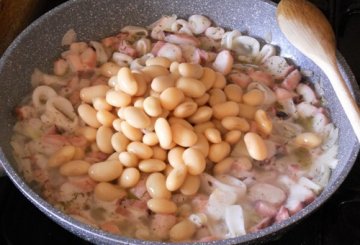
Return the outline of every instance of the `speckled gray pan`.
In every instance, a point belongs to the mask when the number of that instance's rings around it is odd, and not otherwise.
[[[236,29],[258,37],[268,37],[271,32],[272,38],[272,43],[280,47],[281,54],[294,60],[301,68],[314,71],[313,82],[321,82],[333,120],[340,129],[340,143],[339,164],[333,173],[329,184],[320,196],[312,203],[304,209],[284,222],[269,227],[259,232],[232,239],[211,242],[208,244],[228,244],[260,242],[270,239],[278,235],[316,209],[334,193],[350,171],[359,149],[359,145],[348,121],[328,81],[316,66],[291,46],[280,32],[275,19],[276,6],[268,1],[252,0],[228,0],[224,1],[214,0],[100,0],[74,0],[66,3],[49,12],[29,26],[13,43],[5,53],[0,61],[0,147],[0,159],[8,175],[27,198],[52,219],[70,231],[91,242],[105,244],[162,244],[160,243],[135,240],[109,234],[80,223],[76,221],[54,208],[36,194],[23,180],[14,166],[14,160],[11,154],[10,140],[14,118],[12,112],[15,106],[24,96],[30,92],[30,76],[36,66],[43,70],[49,70],[54,59],[62,50],[60,46],[61,38],[68,29],[74,28],[78,34],[79,40],[95,40],[108,35],[117,33],[122,26],[130,24],[135,25],[148,25],[163,15],[176,14],[181,17],[187,17],[192,14],[203,14],[208,16],[219,25],[231,29]],[[359,91],[353,76],[345,62],[339,54],[339,62],[345,78],[354,94],[358,99]]]

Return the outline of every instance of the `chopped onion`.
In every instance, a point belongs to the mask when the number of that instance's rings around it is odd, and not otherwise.
[[[98,42],[94,41],[90,41],[91,46],[95,48],[96,53],[97,61],[99,64],[103,64],[107,62],[109,58],[109,57],[104,48],[102,44]]]
[[[291,65],[288,64],[285,58],[278,56],[271,56],[270,58],[266,59],[264,63],[263,64],[264,69],[274,76],[275,79],[282,79],[286,76],[288,72],[291,68]]]
[[[44,73],[39,70],[40,69],[35,68],[34,71],[31,76],[31,84],[34,88],[35,87],[39,86],[42,82],[44,78]]]
[[[137,26],[126,26],[121,29],[121,32],[128,33],[129,33],[130,36],[136,35],[139,36],[146,36],[148,35],[148,31],[143,27]]]
[[[262,48],[258,55],[256,56],[255,61],[256,64],[260,64],[264,63],[267,59],[275,55],[276,55],[276,50],[274,46],[270,44],[265,44]]]
[[[286,139],[290,139],[298,135],[303,132],[303,128],[299,125],[288,121],[274,119],[273,122],[273,134],[281,136]]]
[[[323,139],[324,139],[321,147],[324,151],[327,150],[335,145],[338,141],[339,132],[338,128],[337,128],[333,125],[335,124],[329,123],[324,128],[321,135]]]
[[[239,205],[233,205],[225,207],[225,222],[227,226],[229,232],[228,237],[231,238],[244,235],[246,234],[244,222],[244,217],[242,207]]]
[[[146,60],[150,59],[151,58],[156,57],[153,54],[149,53],[148,53],[144,55],[139,58],[134,59],[134,60],[131,62],[130,67],[132,70],[140,70],[146,66]]]
[[[296,109],[297,111],[299,116],[304,118],[308,117],[312,117],[313,116],[318,112],[318,108],[314,106],[309,103],[305,102],[301,102],[300,104],[296,105]]]
[[[61,44],[63,46],[70,45],[71,43],[76,42],[77,36],[76,31],[75,33],[74,29],[69,29],[65,34],[62,39]]]
[[[295,185],[290,186],[289,191],[289,195],[285,205],[285,207],[289,209],[290,210],[296,210],[297,206],[301,203],[306,201],[308,199],[314,195],[311,190],[303,186],[298,184],[293,184]]]
[[[265,183],[260,183],[260,182],[255,184],[249,188],[248,197],[250,200],[255,201],[262,200],[275,205],[279,205],[283,203],[286,199],[286,195],[284,191],[278,187],[277,186]]]
[[[298,182],[301,185],[313,191],[317,194],[319,194],[321,192],[322,188],[322,186],[321,186],[316,183],[305,177],[301,177]]]
[[[221,47],[225,48],[230,50],[232,47],[233,43],[233,39],[237,37],[241,36],[241,35],[240,31],[236,30],[233,31],[225,33],[222,38],[221,43]]]
[[[228,229],[225,223],[223,222],[219,222],[211,220],[210,220],[207,225],[208,228],[210,233],[213,237],[216,237],[220,239],[224,239],[227,238],[226,235],[228,231]]]
[[[212,219],[216,220],[220,220],[224,215],[224,207],[230,205],[234,204],[237,200],[237,195],[233,192],[227,190],[215,189],[210,196],[206,208],[207,213]]]
[[[245,187],[246,188],[244,184],[241,190],[237,189],[240,187],[236,186],[237,187],[227,184],[223,183],[223,182],[216,178],[208,174],[204,173],[202,174],[201,175],[201,186],[202,190],[209,194],[213,193],[216,189],[218,189],[222,191],[234,193],[236,195],[236,199],[238,199],[244,192],[243,188]],[[229,176],[228,180],[234,177]]]
[[[316,158],[315,158],[314,162],[316,163],[317,162],[324,164],[325,164],[331,168],[332,169],[333,169],[337,166],[338,162],[337,156],[338,150],[338,145],[334,145],[322,154]]]
[[[321,162],[315,162],[311,168],[309,172],[309,175],[312,179],[312,181],[319,185],[323,187],[327,186],[328,182],[330,178],[331,172],[330,168],[323,163]]]
[[[290,115],[294,118],[297,118],[298,116],[296,107],[294,102],[292,98],[288,98],[290,99],[287,99],[279,101],[279,105],[280,104],[282,105],[285,112]]]
[[[231,50],[235,51],[238,55],[251,57],[254,58],[259,54],[260,50],[260,44],[255,38],[247,36],[239,36],[235,38],[234,37],[232,44]]]
[[[121,67],[130,65],[133,60],[134,59],[130,56],[129,55],[118,52],[114,52],[112,56],[113,61],[119,65],[120,67],[121,65]]]
[[[174,14],[170,16],[164,16],[155,22],[151,24],[146,28],[150,29],[154,29],[156,27],[161,27],[161,30],[172,32],[171,28],[172,24],[177,20],[177,16]]]
[[[247,187],[246,186],[242,181],[236,178],[229,175],[220,175],[215,177],[217,178],[217,179],[226,184],[231,186],[235,187],[236,191],[238,195],[238,198],[240,198],[246,194]]]
[[[316,133],[320,133],[324,130],[325,126],[329,123],[329,119],[328,118],[324,113],[320,112],[318,112],[313,116],[312,123],[312,128]]]

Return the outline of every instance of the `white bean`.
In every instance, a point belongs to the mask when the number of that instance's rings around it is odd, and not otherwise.
[[[133,70],[133,75],[136,81],[137,81],[138,87],[136,94],[133,96],[142,96],[147,92],[148,88],[146,79],[142,72],[135,70],[134,72]]]
[[[189,122],[194,123],[192,124],[196,124],[203,123],[209,121],[213,114],[213,111],[211,107],[207,106],[203,106],[199,108],[198,109],[198,110],[188,118]]]
[[[154,146],[152,147],[153,153],[153,157],[154,159],[158,159],[162,161],[165,161],[167,157],[167,151],[162,148],[159,146]]]
[[[213,107],[213,114],[216,119],[221,119],[228,116],[237,116],[239,113],[239,106],[236,102],[230,101],[222,103],[218,104],[215,104]]]
[[[78,108],[78,113],[82,120],[88,125],[94,128],[97,128],[101,126],[101,123],[97,120],[96,113],[97,113],[95,109],[89,105],[87,104],[81,104]]]
[[[267,156],[267,149],[266,145],[264,141],[258,134],[252,132],[248,132],[250,133],[245,134],[244,139],[245,144],[250,156],[254,159],[260,161],[265,160]]]
[[[178,118],[185,118],[190,116],[194,114],[196,111],[198,107],[198,106],[195,102],[191,101],[185,101],[177,106],[173,112],[174,116]]]
[[[117,132],[113,134],[111,138],[111,144],[113,148],[116,152],[122,152],[126,150],[127,146],[130,142],[128,138],[121,132]]]
[[[94,196],[98,199],[102,201],[109,202],[111,202],[117,199],[119,199],[126,196],[126,191],[115,185],[109,183],[103,182],[96,184],[94,191]]]
[[[131,102],[131,96],[122,91],[109,90],[106,94],[106,102],[111,105],[115,107],[123,107],[128,106]]]
[[[206,137],[201,133],[197,133],[198,139],[196,143],[191,147],[198,150],[206,157],[207,157],[209,153],[209,147],[210,149],[209,143]]]
[[[105,97],[106,94],[110,87],[106,85],[97,85],[89,87],[88,87],[81,89],[80,93],[80,97],[82,100],[83,101],[87,103],[92,103],[93,99],[97,98],[98,97]]]
[[[149,194],[152,198],[157,198],[170,199],[171,197],[171,193],[166,187],[166,181],[165,176],[161,173],[154,173],[150,174],[146,181],[146,187]]]
[[[213,171],[214,175],[218,175],[225,174],[229,172],[234,161],[234,159],[230,157],[228,157],[219,162],[214,166]]]
[[[167,199],[159,198],[152,198],[154,199],[150,199],[147,203],[148,208],[152,211],[156,213],[167,214],[171,214],[176,212],[177,208],[176,204],[173,202]]]
[[[225,86],[224,91],[228,100],[236,102],[241,102],[242,100],[242,96],[243,92],[241,87],[239,85],[235,84],[227,84],[229,85]]]
[[[225,141],[229,143],[230,144],[234,144],[238,142],[241,138],[242,132],[239,130],[232,130],[227,133],[226,133],[225,137]]]
[[[100,97],[96,97],[98,98],[93,99],[93,105],[94,109],[98,111],[103,110],[111,111],[113,107],[107,102],[105,98]]]
[[[184,219],[171,228],[169,233],[171,241],[183,241],[191,239],[194,235],[196,231],[196,227],[194,223],[193,223],[187,219]]]
[[[209,155],[209,159],[214,162],[219,162],[226,158],[229,154],[231,150],[229,143],[223,141],[219,143],[213,144],[210,146]]]
[[[144,111],[138,108],[134,107],[126,107],[124,110],[124,117],[127,122],[132,126],[136,128],[145,128],[149,126],[151,122],[149,117],[144,113]]]
[[[111,141],[113,135],[113,131],[111,128],[104,126],[102,126],[98,128],[96,135],[96,141],[97,145],[102,152],[110,154],[114,152]]]
[[[150,173],[163,171],[166,167],[166,164],[162,161],[158,159],[147,159],[139,162],[139,166],[138,166],[141,171],[146,173]]]
[[[117,117],[110,112],[106,110],[99,110],[96,115],[97,120],[104,126],[109,127],[111,127],[113,122],[116,118]]]
[[[52,155],[50,157],[48,160],[48,166],[51,167],[57,167],[73,159],[76,150],[74,146],[68,145],[61,148]]]
[[[171,63],[172,62],[168,59],[164,57],[152,57],[154,58],[147,59],[146,62],[146,66],[151,66],[156,65],[161,66],[165,68],[169,68]]]
[[[210,92],[209,105],[212,106],[226,102],[226,95],[222,89],[216,88],[214,88],[210,90]]]
[[[129,140],[134,141],[138,141],[142,140],[143,134],[141,130],[137,128],[132,127],[130,124],[125,121],[122,121],[120,127],[121,127],[121,131]]]
[[[143,105],[144,110],[149,116],[156,117],[162,114],[163,111],[160,100],[157,98],[150,96],[144,100]]]
[[[250,130],[250,125],[247,120],[246,120],[243,118],[232,116],[228,116],[230,117],[226,117],[221,120],[221,123],[225,129],[230,130],[239,130],[243,132],[246,132]]]
[[[79,127],[77,132],[78,134],[83,136],[87,141],[92,142],[96,140],[96,131],[98,130],[92,127],[81,127],[80,129]]]
[[[204,84],[200,81],[196,79],[190,78],[180,77],[177,81],[176,83],[176,87],[183,91],[183,93],[187,96],[195,98],[199,98],[199,97],[203,96],[206,91],[206,88]]]
[[[175,85],[175,77],[171,75],[167,75],[165,76],[159,76],[154,78],[151,83],[151,89],[155,91],[156,92],[160,93],[164,91],[164,90],[168,88],[176,86]]]
[[[174,87],[171,87],[166,89],[160,94],[160,98],[161,106],[165,109],[170,111],[174,109],[183,101],[185,97],[183,92],[179,89]]]
[[[200,80],[204,85],[207,91],[212,88],[215,82],[216,78],[216,74],[214,70],[210,68],[206,67],[204,67],[203,70],[204,71],[202,77],[201,76]]]
[[[185,150],[183,154],[183,158],[184,162],[188,169],[188,172],[193,175],[198,175],[202,173],[205,169],[206,165],[206,161],[204,155],[198,150],[193,148],[189,148]]]
[[[119,65],[112,62],[107,62],[102,65],[101,64],[100,71],[101,75],[102,75],[109,78],[116,75],[120,69],[120,67]]]
[[[130,68],[126,67],[122,67],[118,72],[117,77],[117,84],[122,91],[130,95],[134,95],[137,93],[138,89],[138,84],[134,76],[131,72]]]
[[[188,196],[195,195],[198,191],[200,187],[200,177],[198,176],[191,175],[187,175],[187,176],[185,180],[180,189],[180,192],[183,194]]]
[[[169,151],[168,154],[168,161],[170,165],[174,168],[182,168],[184,165],[185,167],[185,162],[183,160],[182,156],[185,149],[181,147],[175,147]]]
[[[143,139],[142,137],[142,142],[147,145],[152,146],[153,146],[159,143],[159,141],[158,137],[155,132],[152,132],[144,134]]]
[[[214,128],[209,128],[205,130],[204,133],[207,139],[212,143],[220,143],[222,141],[221,136],[221,135],[220,131]]]
[[[175,117],[170,117],[168,120],[169,124],[171,125],[176,124],[180,124],[190,129],[193,129],[193,126],[187,121],[181,118]]]
[[[297,146],[308,148],[315,148],[319,146],[320,145],[322,141],[320,137],[314,133],[309,132],[305,132],[307,133],[304,133],[297,135],[294,141]]]
[[[179,167],[172,169],[166,179],[166,188],[170,191],[175,191],[179,189],[182,185],[184,182],[187,175],[187,170],[185,166],[181,167],[181,168]]]
[[[90,166],[90,163],[80,160],[76,160],[65,163],[61,166],[59,170],[60,174],[66,176],[79,176],[87,174]]]
[[[180,65],[179,63],[178,69],[181,76],[191,78],[200,79],[202,76],[204,72],[204,71],[201,65],[197,64],[187,63],[181,63]]]
[[[216,124],[215,126],[214,121],[208,121],[210,122],[206,122],[198,124],[194,127],[195,132],[198,133],[204,133],[204,131],[208,128],[215,128]]]
[[[88,173],[91,178],[96,181],[102,182],[106,182],[114,180],[118,178],[121,174],[123,170],[123,167],[119,160],[107,160],[107,161],[95,163],[96,164],[91,165],[89,169],[88,168]]]
[[[166,68],[162,66],[156,65],[153,65],[145,67],[141,71],[152,79],[156,78],[154,77],[169,75],[169,70]]]
[[[137,167],[138,165],[139,160],[137,156],[133,153],[127,152],[128,151],[124,151],[119,153],[119,157],[118,158],[122,165],[126,167]]]
[[[155,132],[159,140],[159,143],[161,147],[167,149],[171,146],[173,139],[171,128],[167,120],[163,118],[158,118],[155,122]]]
[[[127,147],[127,151],[134,154],[141,159],[148,159],[152,157],[153,153],[152,148],[140,142],[131,142]]]
[[[173,141],[177,144],[184,147],[189,147],[195,144],[197,140],[197,136],[195,132],[192,130],[180,124],[175,124],[171,126]]]
[[[220,72],[216,72],[216,77],[215,81],[213,85],[213,88],[219,88],[221,89],[225,87],[226,85],[226,80],[225,76],[221,73]]]
[[[140,178],[140,173],[138,169],[136,168],[127,168],[125,169],[124,169],[119,179],[119,183],[121,187],[126,188],[130,188],[134,186],[139,182]]]

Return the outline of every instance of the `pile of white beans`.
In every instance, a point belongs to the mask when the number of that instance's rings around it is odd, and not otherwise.
[[[147,60],[145,69],[132,71],[127,67],[119,68],[108,62],[101,67],[103,73],[112,75],[108,85],[98,85],[84,88],[79,92],[83,102],[78,108],[78,114],[87,125],[78,132],[90,142],[95,141],[100,151],[113,155],[107,161],[91,164],[81,160],[73,160],[76,152],[74,146],[65,146],[53,155],[49,161],[50,166],[59,168],[60,173],[65,176],[75,176],[87,174],[98,183],[94,191],[96,197],[105,201],[112,201],[124,195],[122,188],[131,188],[138,183],[142,172],[151,174],[146,182],[147,190],[152,198],[147,203],[149,209],[156,213],[174,213],[177,208],[174,202],[170,201],[172,192],[179,190],[184,195],[195,195],[200,187],[199,175],[205,171],[207,164],[214,164],[214,174],[225,173],[230,168],[232,161],[228,159],[232,146],[238,142],[243,134],[246,148],[252,158],[256,160],[264,160],[267,156],[267,148],[261,135],[267,135],[271,132],[272,124],[264,111],[255,109],[265,99],[262,91],[254,89],[244,94],[242,88],[236,84],[227,84],[224,75],[209,68],[197,64],[172,62],[163,57],[155,57]],[[249,120],[253,120],[258,125],[259,133],[250,132]],[[118,179],[118,185],[108,183]],[[165,174],[159,173],[165,170]]]

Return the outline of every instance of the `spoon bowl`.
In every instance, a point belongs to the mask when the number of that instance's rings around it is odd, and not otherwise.
[[[349,90],[339,70],[336,57],[336,45],[335,36],[330,24],[322,12],[311,3],[305,0],[282,0],[279,4],[277,10],[277,19],[280,29],[289,41],[294,46],[323,70],[330,82],[350,122],[359,142],[360,142],[360,110]]]

